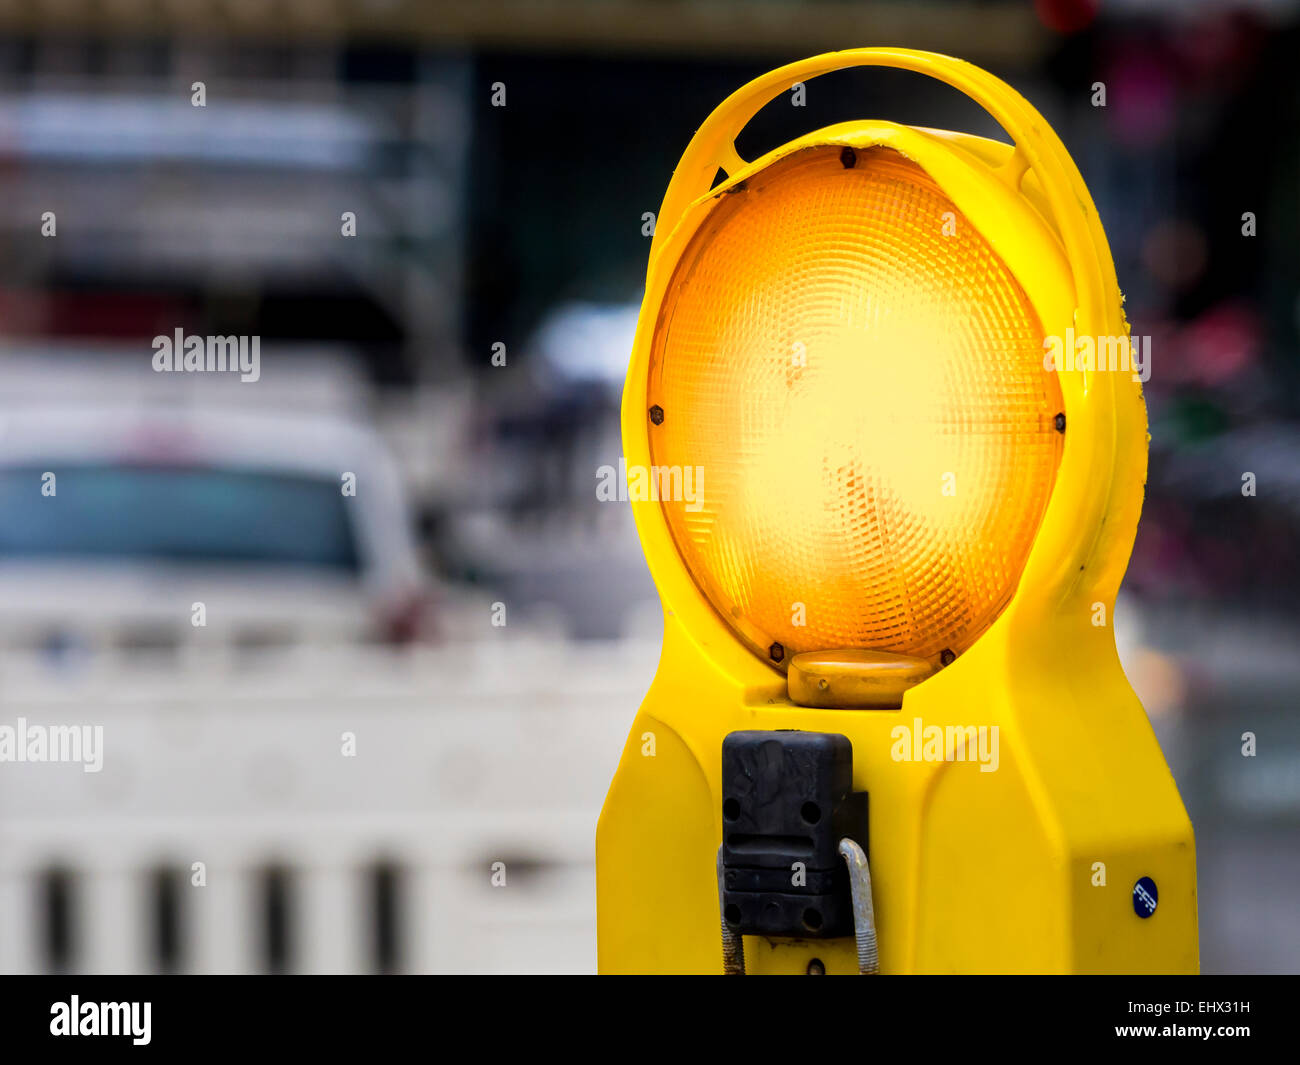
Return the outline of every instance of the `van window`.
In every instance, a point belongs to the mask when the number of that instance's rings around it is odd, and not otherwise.
[[[229,563],[311,567],[355,572],[360,568],[354,533],[339,481],[322,477],[250,470],[191,467],[125,467],[109,465],[59,466],[0,469],[0,557],[167,561],[203,564]],[[44,472],[56,474],[55,495],[42,494]]]

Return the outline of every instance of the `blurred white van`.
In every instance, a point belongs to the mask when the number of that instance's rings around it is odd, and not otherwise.
[[[21,407],[0,406],[0,639],[11,645],[165,647],[197,638],[251,645],[367,639],[402,642],[427,631],[426,591],[400,478],[376,433],[342,414],[178,404],[31,402]]]

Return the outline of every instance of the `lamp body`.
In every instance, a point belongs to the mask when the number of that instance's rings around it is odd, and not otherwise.
[[[1145,713],[1119,665],[1111,619],[1141,507],[1147,455],[1146,417],[1139,384],[1132,374],[1085,367],[1059,370],[1066,431],[1055,482],[1015,592],[995,621],[955,660],[903,694],[899,709],[816,709],[791,702],[784,673],[754,652],[714,608],[683,562],[659,501],[633,502],[639,535],[665,610],[664,643],[658,671],[634,721],[601,815],[596,840],[598,965],[603,973],[721,973],[722,961],[716,858],[722,837],[721,744],[732,731],[794,729],[841,733],[853,746],[853,788],[870,793],[869,855],[882,973],[1006,973],[1196,972],[1198,966],[1195,861],[1192,827]],[[737,92],[701,127],[678,167],[659,216],[621,416],[628,467],[652,465],[647,375],[662,305],[681,252],[722,195],[792,152],[818,147],[889,149],[920,165],[987,240],[1030,298],[1046,335],[1128,336],[1106,237],[1086,188],[1056,135],[1018,94],[990,75],[956,59],[905,50],[861,49],[821,56],[774,71]],[[734,135],[776,94],[819,74],[857,64],[901,67],[948,82],[979,101],[1011,136],[1013,144],[883,122],[853,122],[819,130],[747,164],[734,153]],[[815,957],[829,973],[857,971],[853,940],[745,938],[748,973],[803,973]],[[919,731],[997,727],[996,770],[974,757],[916,758]],[[1133,904],[1134,885],[1143,877],[1159,886],[1156,912],[1141,917]],[[711,186],[719,167],[727,181]]]

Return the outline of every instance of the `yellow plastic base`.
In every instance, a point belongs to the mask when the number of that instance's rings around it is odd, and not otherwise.
[[[1194,844],[1190,824],[1146,718],[1113,658],[1104,629],[1057,634],[1067,641],[1009,669],[1005,631],[990,633],[955,666],[906,693],[902,710],[819,710],[789,705],[779,676],[766,685],[746,687],[697,660],[696,651],[670,618],[663,666],[635,721],[602,815],[597,840],[599,969],[606,973],[720,973],[722,968],[715,858],[721,835],[721,737],[738,729],[798,728],[846,734],[854,747],[854,789],[870,791],[870,854],[882,973],[1043,973],[1196,972],[1198,963]],[[745,939],[748,972],[803,973],[814,956],[832,973],[856,972],[853,940],[773,942]],[[983,772],[978,741],[958,744],[965,761],[894,760],[899,753],[915,756],[918,718],[923,742],[928,727],[998,725],[996,770]],[[1145,920],[1133,912],[1132,886],[1146,875],[1160,890],[1157,911]],[[1096,683],[1078,685],[1063,659],[1094,659]]]

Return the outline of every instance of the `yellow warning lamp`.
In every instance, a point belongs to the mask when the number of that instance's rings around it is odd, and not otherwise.
[[[1137,375],[1116,359],[1052,360],[1053,346],[1087,337],[1096,351],[1126,351],[1128,328],[1105,234],[1079,171],[1046,121],[1011,87],[964,61],[918,51],[861,48],[817,57],[770,72],[730,96],[699,129],[677,167],[660,211],[622,410],[626,463],[652,486],[632,506],[666,616],[663,655],[607,796],[597,835],[599,966],[602,972],[1193,972],[1198,967],[1194,847],[1191,826],[1145,714],[1119,666],[1110,614],[1135,536],[1146,470],[1146,416]],[[799,81],[851,66],[891,66],[936,78],[968,94],[998,122],[1013,143],[877,120],[822,128],[748,163],[736,155],[735,137],[764,105]]]

